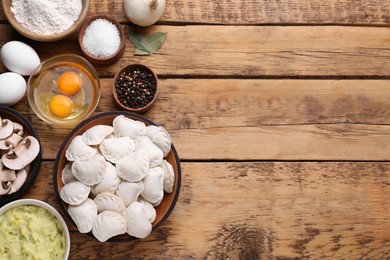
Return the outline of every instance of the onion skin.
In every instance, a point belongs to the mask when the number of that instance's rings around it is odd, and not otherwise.
[[[124,0],[124,10],[127,18],[133,23],[139,26],[149,26],[153,24],[159,20],[163,13],[165,8],[166,2],[165,0]]]

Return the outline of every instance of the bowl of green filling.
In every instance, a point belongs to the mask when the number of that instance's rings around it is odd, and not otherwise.
[[[64,220],[58,212],[50,205],[42,201],[33,199],[21,199],[12,202],[0,208],[0,259],[68,259],[70,250],[70,240],[69,231]]]

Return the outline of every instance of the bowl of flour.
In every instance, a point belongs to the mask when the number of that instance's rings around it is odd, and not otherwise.
[[[57,41],[65,38],[76,32],[83,23],[87,14],[89,6],[89,0],[36,0],[32,1],[18,0],[2,0],[2,5],[5,16],[13,28],[24,36],[35,41],[48,42]]]

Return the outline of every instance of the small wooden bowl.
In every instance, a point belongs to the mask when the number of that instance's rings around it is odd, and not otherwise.
[[[114,63],[122,57],[125,50],[125,30],[123,26],[115,19],[109,16],[105,15],[97,15],[87,19],[81,28],[79,34],[78,39],[79,45],[83,54],[83,56],[91,62],[97,65],[110,65]],[[121,43],[117,52],[108,57],[104,58],[100,58],[93,55],[87,51],[83,44],[83,38],[86,30],[91,23],[97,19],[103,19],[108,21],[114,24],[118,28]]]
[[[155,123],[143,116],[125,111],[115,111],[111,112],[106,112],[98,114],[84,121],[72,130],[65,139],[58,152],[54,166],[53,181],[54,189],[58,203],[63,213],[70,222],[75,226],[76,226],[74,222],[68,213],[67,210],[68,205],[60,197],[60,191],[64,185],[62,182],[62,170],[68,162],[65,156],[66,151],[74,137],[82,134],[91,127],[98,125],[112,125],[113,121],[117,116],[122,115],[131,119],[143,122],[147,125],[156,125]],[[181,184],[181,173],[180,160],[173,143],[171,146],[171,150],[164,159],[170,163],[174,170],[174,175],[175,177],[173,189],[171,193],[164,193],[164,197],[159,206],[156,207],[156,217],[152,225],[152,231],[157,228],[166,220],[173,210],[177,201],[179,195]],[[135,239],[127,234],[123,234],[111,238],[107,242],[126,242]],[[87,234],[93,237],[92,232]]]
[[[86,17],[88,12],[90,1],[88,0],[82,0],[82,9],[80,15],[71,27],[64,31],[60,33],[49,35],[40,35],[32,32],[27,29],[20,24],[16,19],[11,11],[12,0],[2,0],[2,7],[5,15],[8,21],[14,29],[24,36],[28,38],[36,41],[45,42],[51,42],[60,40],[65,38],[69,36],[79,29]]]
[[[156,74],[148,67],[144,65],[140,64],[132,64],[122,68],[119,72],[115,75],[112,87],[112,91],[113,97],[116,103],[122,110],[129,111],[135,113],[141,114],[149,110],[157,99],[158,91],[158,78]],[[119,100],[118,95],[116,91],[116,87],[115,86],[118,79],[122,73],[128,70],[133,70],[138,67],[141,68],[151,73],[155,79],[156,83],[156,90],[155,94],[153,98],[146,106],[139,108],[133,108],[126,106]]]
[[[37,157],[31,162],[28,176],[24,184],[19,190],[12,194],[0,196],[0,209],[4,205],[10,202],[20,198],[27,193],[28,189],[32,186],[39,172],[41,163],[42,152],[40,151]],[[15,110],[6,106],[0,105],[0,117],[3,119],[8,119],[14,122],[20,123],[23,127],[24,137],[29,135],[35,137],[40,143],[38,135],[36,131],[28,119],[21,114]]]

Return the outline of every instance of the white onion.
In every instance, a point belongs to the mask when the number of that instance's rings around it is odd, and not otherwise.
[[[165,8],[166,2],[165,0],[124,0],[124,7],[125,13],[128,19],[133,23],[140,26],[148,26],[154,24],[161,17],[163,13]]]

